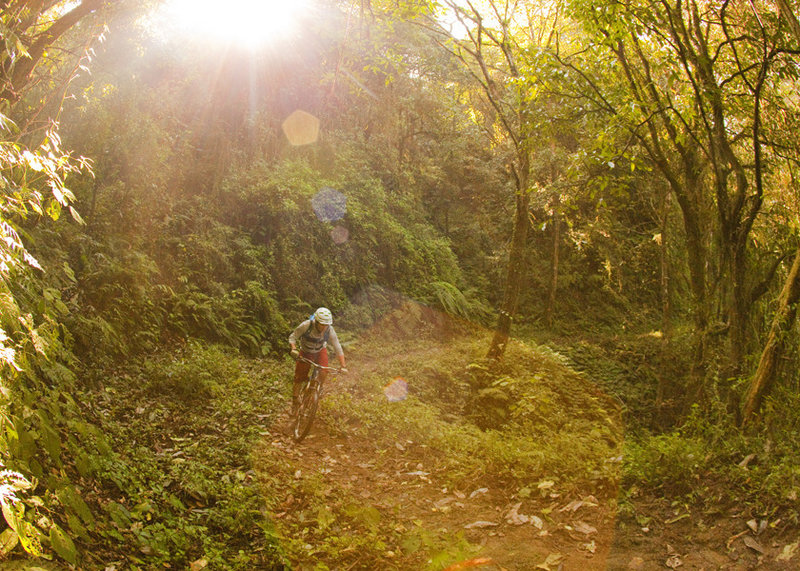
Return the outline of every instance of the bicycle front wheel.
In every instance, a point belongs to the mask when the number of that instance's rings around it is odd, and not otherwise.
[[[295,442],[299,442],[305,438],[309,431],[313,422],[318,405],[319,393],[311,383],[304,387],[300,397],[300,403],[292,425],[292,436]]]

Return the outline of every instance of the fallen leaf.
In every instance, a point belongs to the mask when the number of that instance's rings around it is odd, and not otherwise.
[[[544,525],[544,523],[542,519],[537,516],[533,515],[535,516],[530,516],[530,523],[536,527],[537,529],[542,530]]]
[[[678,555],[672,555],[665,563],[666,566],[672,569],[675,569],[683,565],[682,558]]]
[[[434,502],[434,507],[438,509],[441,509],[447,506],[454,501],[455,501],[456,497],[449,496]]]
[[[478,529],[498,526],[499,524],[494,522],[484,521],[477,521],[472,523],[471,523],[464,526],[465,529]]]
[[[643,558],[637,556],[632,558],[627,567],[632,570],[640,570],[644,568],[645,563]]]
[[[208,566],[208,561],[205,559],[198,559],[191,564],[190,570],[193,571],[199,571],[203,569]]]
[[[588,552],[593,554],[595,553],[597,548],[596,543],[594,540],[590,542],[582,545],[581,548],[582,549]]]
[[[523,503],[519,502],[512,507],[506,515],[506,519],[507,523],[514,525],[521,525],[530,522],[530,517],[526,515],[519,514],[518,511],[522,504]]]
[[[568,511],[574,512],[584,505],[584,502],[581,500],[575,500],[560,509],[559,512],[563,512]]]
[[[745,536],[743,540],[746,546],[755,551],[764,555],[765,551],[764,549],[756,539],[750,536]]]
[[[558,567],[564,560],[564,556],[560,553],[550,553],[544,562],[536,566],[536,569],[541,569],[545,571],[552,571],[552,566]]]
[[[574,530],[585,535],[589,535],[597,532],[596,528],[582,521],[579,521],[572,525]]]
[[[780,554],[777,556],[776,560],[781,561],[788,561],[792,559],[795,555],[800,545],[800,542],[794,542],[796,543],[786,545],[782,550]]]
[[[475,490],[469,495],[470,500],[480,495],[486,494],[488,492],[488,488],[480,488]]]

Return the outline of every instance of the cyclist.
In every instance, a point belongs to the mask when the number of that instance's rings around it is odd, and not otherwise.
[[[289,336],[289,342],[291,349],[291,355],[297,360],[295,370],[293,389],[292,414],[297,410],[299,392],[309,373],[310,365],[297,358],[301,356],[324,367],[328,367],[328,356],[327,347],[329,343],[334,350],[343,372],[347,372],[344,353],[332,324],[333,320],[331,311],[324,307],[319,307],[310,318],[302,322]],[[319,374],[319,379],[323,384],[329,371],[322,369]]]

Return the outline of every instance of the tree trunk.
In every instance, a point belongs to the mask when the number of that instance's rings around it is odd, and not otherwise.
[[[791,269],[778,300],[778,305],[767,340],[762,352],[758,367],[747,394],[743,410],[743,422],[746,424],[754,421],[765,396],[769,393],[778,371],[778,365],[784,348],[786,332],[794,322],[796,314],[796,304],[800,298],[800,250],[798,250]]]
[[[667,376],[665,371],[669,358],[668,352],[671,336],[671,314],[670,281],[668,251],[668,225],[671,194],[665,190],[662,200],[662,210],[660,230],[660,246],[659,250],[661,274],[661,283],[662,321],[661,330],[662,334],[661,343],[661,365],[658,376],[657,397],[657,408],[663,407],[666,391]]]
[[[486,357],[496,361],[501,358],[505,350],[510,334],[512,321],[515,314],[525,275],[525,259],[528,229],[530,224],[529,217],[530,192],[528,188],[528,179],[530,175],[529,159],[523,150],[520,160],[520,179],[518,179],[514,223],[507,272],[507,277],[503,299],[496,330]]]
[[[551,278],[549,290],[548,302],[546,310],[546,320],[548,328],[552,328],[554,320],[555,308],[559,270],[560,238],[561,223],[560,208],[560,199],[557,195],[554,199],[553,214],[553,242],[551,272]]]

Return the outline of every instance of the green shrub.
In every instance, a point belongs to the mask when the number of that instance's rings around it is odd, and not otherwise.
[[[147,388],[152,393],[174,395],[183,400],[206,400],[220,393],[225,384],[235,379],[238,373],[238,369],[229,349],[218,345],[208,346],[194,340],[177,356],[160,356],[148,359],[142,365],[142,373],[147,380]]]

